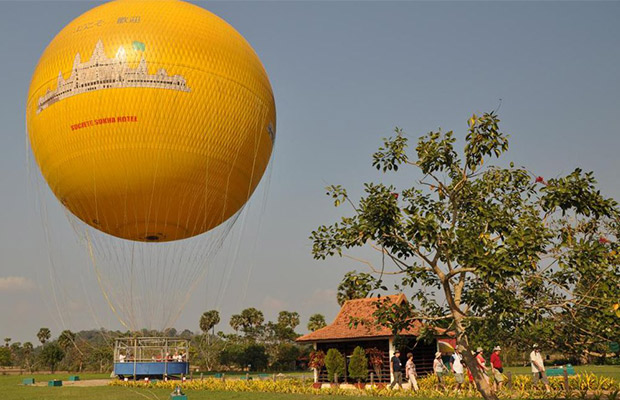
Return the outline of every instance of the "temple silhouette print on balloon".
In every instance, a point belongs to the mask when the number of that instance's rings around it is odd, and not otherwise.
[[[148,74],[147,63],[143,56],[136,68],[131,68],[127,61],[124,47],[120,46],[114,58],[108,58],[105,54],[103,42],[99,40],[96,45],[90,60],[82,64],[80,54],[76,53],[71,74],[65,81],[61,72],[59,72],[56,91],[48,89],[44,95],[39,98],[38,103],[37,114],[53,104],[66,98],[79,94],[102,89],[138,87],[175,90],[185,92],[191,91],[182,75],[169,76],[165,69],[161,68],[154,74]]]

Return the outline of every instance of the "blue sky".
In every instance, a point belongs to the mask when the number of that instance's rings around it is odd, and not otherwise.
[[[224,2],[195,2],[229,21],[252,45],[265,65],[273,86],[278,111],[277,142],[270,172],[251,201],[244,233],[256,239],[237,242],[241,250],[222,262],[230,272],[230,283],[219,301],[214,301],[214,281],[202,283],[175,327],[196,330],[200,313],[217,305],[226,324],[230,315],[248,306],[260,307],[271,320],[283,309],[300,312],[304,327],[310,314],[318,311],[332,319],[338,310],[334,291],[344,272],[364,267],[346,259],[312,260],[309,235],[319,224],[330,222],[347,210],[333,208],[323,189],[327,184],[343,184],[357,196],[364,181],[385,179],[404,185],[414,181],[415,175],[384,178],[371,168],[371,154],[395,126],[401,126],[413,139],[439,126],[463,138],[469,114],[496,109],[502,98],[500,112],[504,130],[512,135],[508,158],[547,178],[568,173],[576,167],[594,171],[604,194],[620,199],[618,150],[620,146],[620,49],[618,45],[620,6],[619,2],[481,2],[230,1]],[[7,2],[0,2],[0,134],[0,170],[2,223],[0,227],[0,336],[22,341],[35,339],[37,328],[48,325],[56,336],[63,327],[75,330],[97,327],[97,322],[109,328],[118,327],[94,284],[84,281],[95,311],[84,309],[80,293],[75,291],[73,306],[62,310],[66,317],[65,326],[58,322],[46,284],[49,280],[49,260],[58,256],[59,249],[48,250],[35,202],[37,185],[31,183],[24,118],[25,98],[32,72],[43,49],[65,24],[98,3],[77,1]],[[57,243],[70,244],[76,242],[63,216],[49,216]],[[66,262],[83,262],[69,254]]]

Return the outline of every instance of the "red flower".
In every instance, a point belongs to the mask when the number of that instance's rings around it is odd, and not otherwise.
[[[394,192],[393,191],[392,195],[397,201],[399,197],[399,194]]]
[[[540,176],[538,176],[537,178],[536,176],[535,182],[538,183],[544,183],[544,178]]]
[[[599,243],[602,244],[610,243],[608,242],[610,241],[606,238],[602,236],[599,239]]]

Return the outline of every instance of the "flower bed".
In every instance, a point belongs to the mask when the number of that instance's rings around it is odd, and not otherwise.
[[[364,395],[378,397],[408,397],[431,398],[445,397],[447,393],[452,398],[461,397],[465,398],[480,397],[473,384],[466,383],[461,392],[457,393],[452,390],[441,392],[436,390],[436,376],[429,376],[418,380],[420,391],[414,393],[408,390],[392,390],[367,384],[364,390],[354,389],[354,385],[341,385],[337,388],[332,388],[328,383],[317,389],[312,382],[298,379],[266,380],[253,380],[249,381],[232,379],[225,380],[212,378],[189,380],[182,384],[183,390],[284,393],[295,394],[328,394],[352,396]],[[569,384],[571,391],[588,392],[611,392],[620,390],[620,383],[611,378],[599,376],[592,374],[579,374],[569,377]],[[541,387],[537,389],[532,387],[530,375],[517,375],[512,380],[513,390],[505,389],[500,393],[500,397],[525,399],[532,398],[539,398],[544,395]],[[109,385],[139,388],[164,388],[172,391],[181,382],[177,381],[160,381],[153,383],[127,381],[112,381]],[[558,393],[563,392],[563,377],[551,377],[550,381],[552,388]],[[447,376],[444,381],[447,388],[454,387],[455,383],[453,376]]]

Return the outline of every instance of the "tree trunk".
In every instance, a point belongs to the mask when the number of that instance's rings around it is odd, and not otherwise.
[[[467,367],[471,372],[477,389],[485,400],[498,400],[497,395],[492,390],[490,386],[485,379],[483,375],[484,373],[478,368],[476,359],[472,354],[466,333],[462,323],[462,315],[453,312],[456,327],[457,337],[457,346],[461,346],[463,350],[462,354]]]

